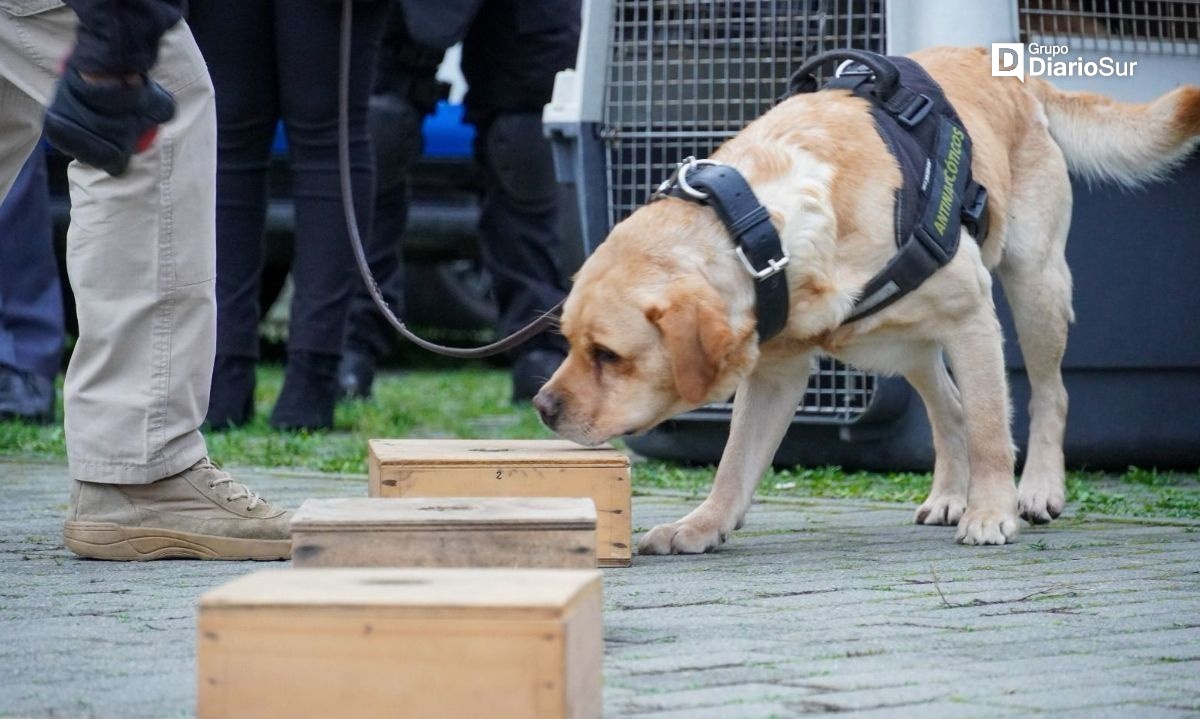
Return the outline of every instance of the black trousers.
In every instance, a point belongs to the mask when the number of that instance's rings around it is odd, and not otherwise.
[[[269,153],[277,122],[282,118],[289,146],[295,211],[295,242],[292,272],[295,287],[290,316],[288,349],[339,356],[355,272],[340,197],[337,161],[337,107],[338,39],[341,3],[324,0],[191,0],[188,21],[207,61],[215,87],[218,122],[217,247],[218,356],[252,358],[258,355],[259,291],[264,259],[263,234],[267,204]],[[367,105],[387,2],[355,2],[354,11],[349,120],[353,191],[359,230],[365,238],[370,232],[373,198],[373,166],[367,130]]]
[[[481,252],[493,280],[503,334],[515,331],[558,302],[567,293],[557,261],[559,246],[557,196],[549,142],[537,131],[511,133],[513,126],[527,127],[517,116],[536,123],[551,95],[555,73],[574,64],[580,29],[580,0],[460,0],[433,4],[422,0],[396,0],[380,59],[380,88],[417,86],[432,69],[428,63],[413,63],[412,59],[463,42],[462,70],[467,81],[466,117],[477,129],[476,154],[487,171],[487,188],[480,220]],[[381,182],[372,265],[393,306],[397,306],[402,290],[394,251],[406,210],[406,198]],[[391,345],[391,331],[364,293],[357,290],[347,341],[350,346],[379,353]],[[547,331],[523,348],[550,347],[566,349],[562,336]],[[513,153],[512,142],[522,143]],[[493,132],[498,126],[511,132]]]

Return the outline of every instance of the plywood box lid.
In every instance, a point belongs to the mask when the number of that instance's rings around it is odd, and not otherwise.
[[[561,617],[582,595],[599,590],[602,575],[598,570],[546,569],[482,569],[311,568],[307,569],[263,570],[235,579],[200,596],[201,611],[250,610],[365,610],[373,614],[422,618],[483,618],[548,619]]]
[[[466,528],[527,530],[542,529],[595,529],[596,512],[593,500],[589,498],[496,497],[484,498],[355,498],[307,499],[291,518],[292,531],[327,531],[450,530]]]
[[[565,440],[487,440],[373,439],[369,441],[370,454],[384,464],[403,464],[421,466],[441,465],[448,466],[479,465],[493,462],[509,466],[555,466],[628,467],[630,458],[609,445],[587,447]]]

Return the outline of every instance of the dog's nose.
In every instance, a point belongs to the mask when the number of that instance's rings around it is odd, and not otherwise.
[[[542,388],[533,399],[532,404],[539,414],[543,422],[552,429],[560,413],[563,403],[561,396],[544,388]]]

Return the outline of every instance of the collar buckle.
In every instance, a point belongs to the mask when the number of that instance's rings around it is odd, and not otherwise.
[[[769,258],[767,261],[767,267],[760,269],[756,268],[751,262],[747,256],[742,245],[738,245],[735,251],[738,257],[749,274],[757,281],[761,281],[769,278],[783,271],[788,265],[790,261],[790,256],[784,248],[780,248],[781,254],[780,258]]]

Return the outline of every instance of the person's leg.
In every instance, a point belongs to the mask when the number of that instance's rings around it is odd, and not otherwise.
[[[199,427],[206,407],[215,338],[214,263],[215,123],[212,88],[202,58],[183,22],[164,35],[152,77],[176,97],[176,117],[161,127],[155,140],[118,178],[76,162],[71,165],[72,225],[68,235],[68,268],[77,301],[80,334],[69,367],[65,391],[66,433],[70,472],[75,479],[64,537],[67,548],[82,556],[110,559],[150,559],[168,557],[281,559],[290,556],[289,516],[209,463]],[[76,28],[74,14],[60,7],[18,18],[0,11],[0,72],[37,104],[46,105],[55,84],[57,62],[69,52]],[[0,128],[9,122],[10,106],[0,104]]]
[[[483,257],[493,277],[503,333],[514,332],[557,303],[567,292],[557,260],[561,241],[558,232],[558,186],[555,179],[550,146],[541,130],[541,109],[549,100],[556,71],[574,64],[579,32],[579,4],[577,0],[544,0],[540,3],[515,3],[510,0],[495,0],[484,4],[464,42],[463,69],[470,88],[467,99],[468,118],[478,126],[477,150],[488,173],[489,184],[480,219]],[[544,333],[519,351],[514,362],[514,400],[524,400],[532,397],[565,356],[565,343],[558,334]]]
[[[44,153],[39,145],[26,162],[13,189],[0,206],[0,419],[11,418],[41,423],[52,421],[55,394],[54,381],[59,369],[65,331],[58,268],[54,253],[49,206],[49,194]]]
[[[38,141],[44,109],[15,80],[22,80],[11,71],[22,66],[14,24],[0,12],[0,201],[4,201],[6,210],[16,211],[23,200],[20,187],[10,193]],[[0,414],[22,415],[26,413],[31,388],[24,378],[0,370]],[[27,271],[24,267],[19,268],[7,255],[0,258],[0,315],[7,314],[10,292],[4,289]],[[16,364],[16,338],[12,336],[4,321],[0,320],[0,364]],[[0,235],[0,254],[12,253],[15,238]]]
[[[14,44],[18,37],[12,22],[0,12],[0,201],[4,201],[10,192],[27,160],[34,150],[40,137],[42,120],[45,112],[43,106],[9,77],[10,68],[20,67],[20,48]]]
[[[79,335],[66,376],[65,405],[67,445],[73,475],[78,480],[143,484],[183,471],[208,453],[199,429],[206,409],[214,342],[213,165],[212,89],[187,27],[180,25],[166,33],[158,66],[150,74],[176,97],[176,117],[161,128],[155,145],[132,159],[126,174],[116,179],[99,170],[74,161],[69,168],[72,203],[67,256],[68,272],[76,289]]]
[[[553,174],[549,145],[541,133],[541,114],[504,112],[482,128],[482,158],[490,179],[480,214],[481,255],[493,279],[493,288],[500,313],[500,329],[503,334],[513,333],[558,303],[567,293],[558,262],[558,187]],[[559,333],[547,330],[513,352],[512,401],[529,401],[560,365],[567,353],[566,341]]]
[[[338,120],[337,112],[339,4],[299,3],[277,0],[276,37],[281,109],[291,149],[296,220],[293,277],[295,289],[290,318],[287,367],[284,386],[270,420],[273,426],[286,429],[330,428],[339,391],[337,369],[355,271],[341,199],[337,158]],[[372,155],[367,131],[368,104],[378,43],[387,3],[355,3],[350,67],[349,124],[351,179],[359,231],[366,238],[370,230],[373,193]]]
[[[502,113],[482,129],[481,155],[488,173],[489,181],[480,216],[481,249],[487,268],[491,272],[501,315],[501,331],[507,334],[519,329],[556,304],[567,293],[557,258],[560,238],[556,228],[558,209],[558,188],[554,178],[550,148],[541,133],[541,116],[530,113]],[[566,345],[556,335],[544,334],[534,341],[536,345],[562,348]]]
[[[216,356],[207,421],[213,429],[242,425],[252,419],[260,316],[260,289],[265,253],[263,234],[267,204],[269,154],[278,116],[274,44],[275,13],[271,3],[259,0],[231,3],[214,0],[194,0],[190,4],[188,21],[205,58],[215,87],[218,134],[217,157],[216,235],[218,272],[216,290],[218,311]]]
[[[177,116],[161,128],[156,143],[133,159],[127,172],[118,178],[76,162],[69,169],[72,200],[72,223],[68,235],[67,264],[76,296],[80,333],[67,374],[65,392],[66,441],[72,475],[79,480],[119,483],[148,483],[184,470],[206,455],[206,446],[198,430],[207,399],[213,340],[212,161],[212,93],[202,60],[183,23],[166,34],[159,63],[151,75],[177,98]],[[4,16],[0,42],[9,46],[4,72],[36,102],[46,105],[55,85],[58,61],[69,52],[74,35],[75,16],[63,7],[22,17]]]
[[[366,249],[368,264],[386,302],[397,316],[404,317],[404,268],[401,250],[401,239],[406,225],[409,202],[409,172],[421,149],[421,123],[423,115],[404,97],[393,93],[376,93],[370,100],[369,123],[376,175],[373,224]],[[338,372],[339,384],[344,397],[366,398],[371,395],[377,360],[388,352],[394,341],[395,333],[355,273],[353,279],[343,352]]]

